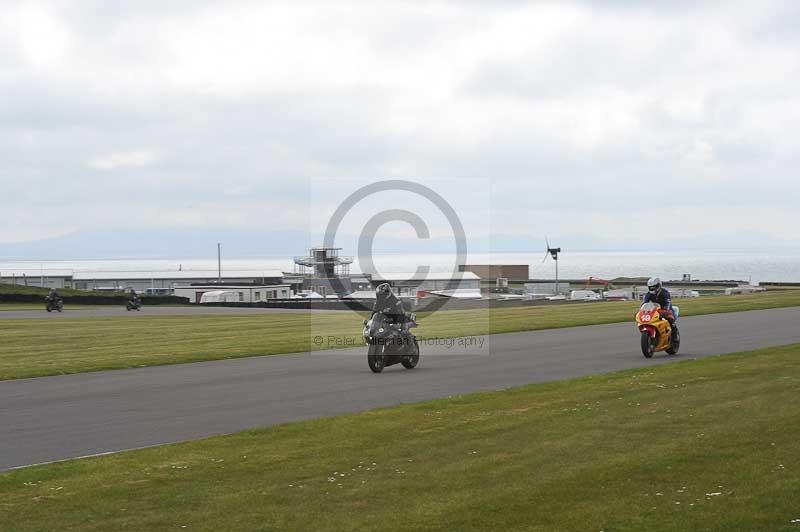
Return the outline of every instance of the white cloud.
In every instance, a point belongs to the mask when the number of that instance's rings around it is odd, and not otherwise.
[[[16,27],[14,32],[17,36],[20,49],[29,63],[36,69],[58,69],[62,61],[70,51],[71,35],[69,30],[56,14],[42,4],[23,3],[15,13],[9,15]]]
[[[79,227],[124,225],[131,221],[119,215],[132,197],[146,210],[148,227],[242,227],[258,222],[265,204],[271,206],[270,225],[278,230],[300,224],[323,225],[336,202],[363,183],[388,177],[421,180],[447,196],[475,235],[497,230],[516,235],[560,225],[579,232],[582,222],[549,217],[547,207],[577,202],[597,237],[626,237],[632,206],[642,201],[646,187],[667,193],[678,222],[664,227],[666,239],[720,231],[715,218],[743,231],[748,224],[779,239],[786,235],[786,215],[800,199],[800,186],[794,173],[800,149],[800,72],[797,68],[797,37],[785,27],[794,6],[789,2],[633,6],[622,2],[521,3],[207,2],[139,2],[111,9],[105,2],[72,3],[54,0],[4,5],[0,15],[0,188],[15,193],[23,210],[56,210]],[[0,233],[24,239],[59,232],[57,219],[33,233],[2,227]],[[106,210],[93,206],[97,194],[110,204]],[[432,233],[445,234],[449,228],[438,219]],[[751,193],[755,185],[774,192],[760,196]]]
[[[152,165],[159,161],[160,157],[159,153],[155,150],[143,149],[131,151],[112,153],[91,158],[86,164],[91,168],[106,171],[129,167],[143,167]]]

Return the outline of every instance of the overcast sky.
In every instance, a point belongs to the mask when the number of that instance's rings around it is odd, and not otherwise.
[[[543,2],[221,2],[142,0],[118,7],[114,1],[2,2],[0,12],[0,187],[3,197],[0,243],[23,242],[94,229],[302,229],[320,233],[339,202],[358,187],[382,179],[407,179],[424,183],[443,195],[457,210],[471,239],[546,233],[598,242],[669,241],[740,238],[743,245],[761,237],[788,243],[800,238],[798,219],[800,139],[799,3],[795,2],[663,2],[663,7],[637,7],[623,0],[550,4]],[[357,233],[369,217],[382,208],[406,208],[425,218],[434,237],[451,234],[445,219],[423,199],[398,192],[357,208],[346,220],[345,230]],[[386,225],[385,234],[415,236],[406,225]]]

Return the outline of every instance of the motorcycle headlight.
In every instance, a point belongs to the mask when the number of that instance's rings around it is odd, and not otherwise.
[[[383,333],[384,331],[384,327],[383,329],[382,327],[378,329],[379,334],[380,333]]]

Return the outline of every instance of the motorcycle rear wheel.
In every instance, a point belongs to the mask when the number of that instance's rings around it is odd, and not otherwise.
[[[650,336],[648,332],[641,332],[641,347],[644,357],[648,358],[652,358],[655,351],[655,339]]]
[[[385,366],[385,356],[383,353],[383,345],[373,344],[369,344],[367,360],[370,370],[375,373],[381,373]]]
[[[680,333],[677,329],[674,334],[674,341],[671,345],[666,351],[669,355],[673,355],[677,354],[680,348]]]

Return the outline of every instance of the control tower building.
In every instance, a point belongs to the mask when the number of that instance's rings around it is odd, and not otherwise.
[[[310,249],[308,255],[300,257],[294,257],[295,273],[303,275],[302,290],[311,290],[323,296],[333,295],[340,296],[346,295],[353,291],[350,278],[350,266],[353,261],[353,257],[340,256],[341,248],[325,247],[315,247]]]

